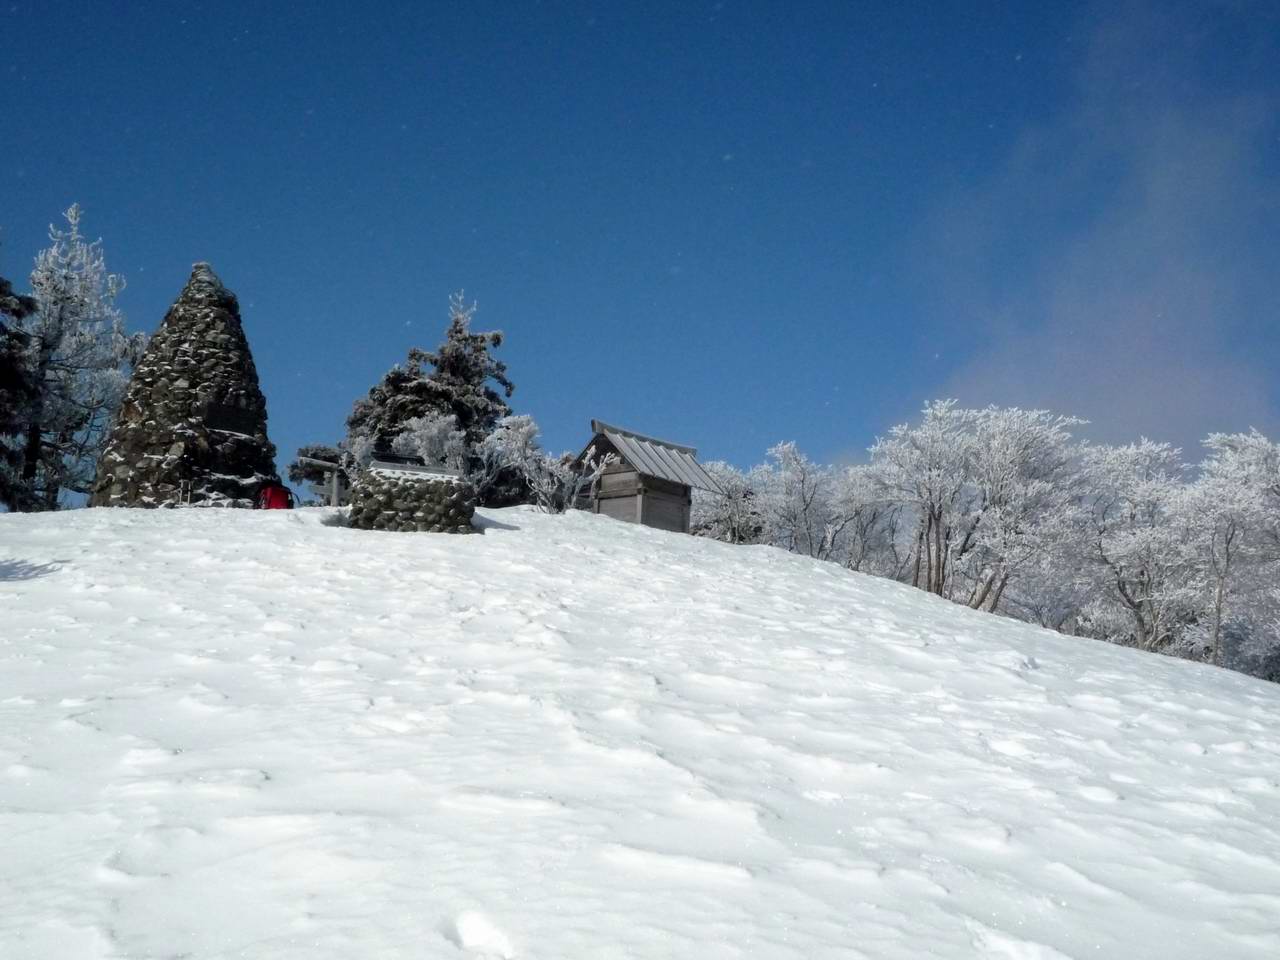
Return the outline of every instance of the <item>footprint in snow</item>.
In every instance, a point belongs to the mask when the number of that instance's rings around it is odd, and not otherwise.
[[[1112,790],[1102,786],[1092,785],[1083,785],[1078,788],[1078,793],[1084,798],[1093,802],[1100,803],[1113,803],[1122,799],[1121,795]]]

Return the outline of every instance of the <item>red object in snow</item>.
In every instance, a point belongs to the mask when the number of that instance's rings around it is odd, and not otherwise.
[[[274,483],[267,483],[260,488],[255,501],[255,509],[292,509],[294,505],[294,498],[288,487]]]

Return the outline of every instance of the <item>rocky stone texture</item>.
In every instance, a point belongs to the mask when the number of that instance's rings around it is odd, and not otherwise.
[[[90,506],[160,507],[189,503],[194,505],[249,507],[261,482],[278,479],[273,462],[276,448],[268,439],[266,405],[242,326],[236,297],[224,287],[207,263],[196,263],[186,286],[170,309],[134,371],[99,466]]]
[[[350,526],[362,529],[418,532],[475,533],[471,523],[476,504],[475,489],[463,481],[432,477],[397,471],[367,470],[358,477],[351,491]]]

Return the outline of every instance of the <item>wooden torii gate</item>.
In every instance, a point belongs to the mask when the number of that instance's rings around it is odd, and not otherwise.
[[[338,463],[307,457],[298,457],[296,462],[301,464],[318,468],[328,474],[326,484],[329,490],[329,505],[333,507],[340,506],[340,494],[341,468]]]

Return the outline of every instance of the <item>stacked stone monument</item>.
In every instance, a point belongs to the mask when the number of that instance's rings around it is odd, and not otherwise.
[[[275,446],[268,440],[266,405],[242,326],[236,296],[225,288],[207,263],[196,263],[186,286],[170,309],[134,371],[100,463],[90,506],[158,507],[185,504],[209,506],[250,506],[261,483],[279,480],[274,468]]]
[[[350,526],[361,529],[416,532],[475,533],[471,522],[476,506],[475,489],[461,478],[376,466],[361,473],[353,484],[351,492]]]

